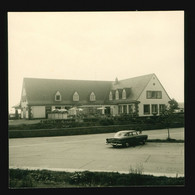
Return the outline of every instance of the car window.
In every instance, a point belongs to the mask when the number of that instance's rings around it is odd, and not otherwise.
[[[133,136],[137,134],[136,132],[117,132],[114,136],[115,138],[124,137]]]
[[[120,137],[121,137],[122,133],[119,132],[114,135],[115,138]]]
[[[119,132],[115,134],[114,137],[116,138],[120,137],[124,137],[126,133],[122,132]]]

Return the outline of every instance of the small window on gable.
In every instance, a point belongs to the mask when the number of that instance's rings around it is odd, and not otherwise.
[[[61,95],[59,91],[57,91],[55,95],[55,101],[61,101]]]
[[[126,99],[126,91],[127,90],[123,89],[122,94],[122,99]]]
[[[93,91],[90,95],[90,101],[95,101],[96,99],[94,92]]]
[[[120,91],[116,90],[115,95],[115,99],[118,100],[119,98],[119,92]]]
[[[112,100],[112,92],[110,90],[109,96],[109,100]]]
[[[79,101],[79,95],[76,91],[73,95],[73,101]]]
[[[162,99],[162,91],[147,91],[146,94],[147,99]]]

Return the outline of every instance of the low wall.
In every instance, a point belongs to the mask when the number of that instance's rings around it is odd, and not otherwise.
[[[48,113],[48,119],[67,119],[67,113]]]

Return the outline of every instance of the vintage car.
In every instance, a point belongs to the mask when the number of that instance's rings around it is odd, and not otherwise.
[[[107,138],[106,140],[106,144],[110,144],[114,147],[120,145],[126,147],[131,146],[129,145],[145,144],[146,141],[148,137],[148,135],[142,135],[141,132],[134,130],[122,130],[124,131],[120,131],[115,134],[113,138]]]

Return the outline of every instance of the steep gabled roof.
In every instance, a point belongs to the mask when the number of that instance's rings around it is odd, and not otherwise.
[[[23,86],[25,89],[26,97],[20,99],[27,99],[29,105],[47,105],[51,104],[55,105],[66,104],[82,104],[86,105],[95,104],[108,104],[136,102],[147,85],[152,78],[156,74],[149,74],[145,75],[136,77],[122,80],[120,80],[116,83],[115,81],[105,81],[83,80],[73,80],[51,79],[28,78],[24,78],[23,82]],[[73,102],[73,95],[76,91],[79,96],[79,102]],[[58,90],[61,95],[61,101],[55,101],[55,95]],[[96,97],[96,101],[91,102],[89,98],[93,91]],[[121,98],[123,88],[126,90],[126,95],[127,95],[125,100]],[[118,90],[120,98],[119,100],[115,100],[115,91]],[[109,102],[109,94],[111,90],[113,94],[113,100]]]
[[[150,80],[154,74],[147,74],[149,75],[145,75],[131,78],[122,80],[121,81],[120,79],[118,84],[114,84],[114,81],[112,84],[112,89],[114,90],[116,89],[131,88],[130,91],[128,98],[127,96],[128,100],[132,101],[137,100],[144,89],[147,85]]]
[[[111,81],[101,81],[79,80],[72,80],[50,79],[28,78],[24,78],[24,81],[23,79],[25,90],[26,90],[27,100],[30,105],[41,104],[73,104],[73,95],[76,90],[79,95],[79,103],[84,104],[103,104],[107,94],[111,87]],[[58,101],[60,102],[55,101],[55,95],[57,91],[59,91],[62,97],[62,101]],[[89,99],[91,92],[94,92],[96,96],[96,101],[94,102],[90,102]]]

